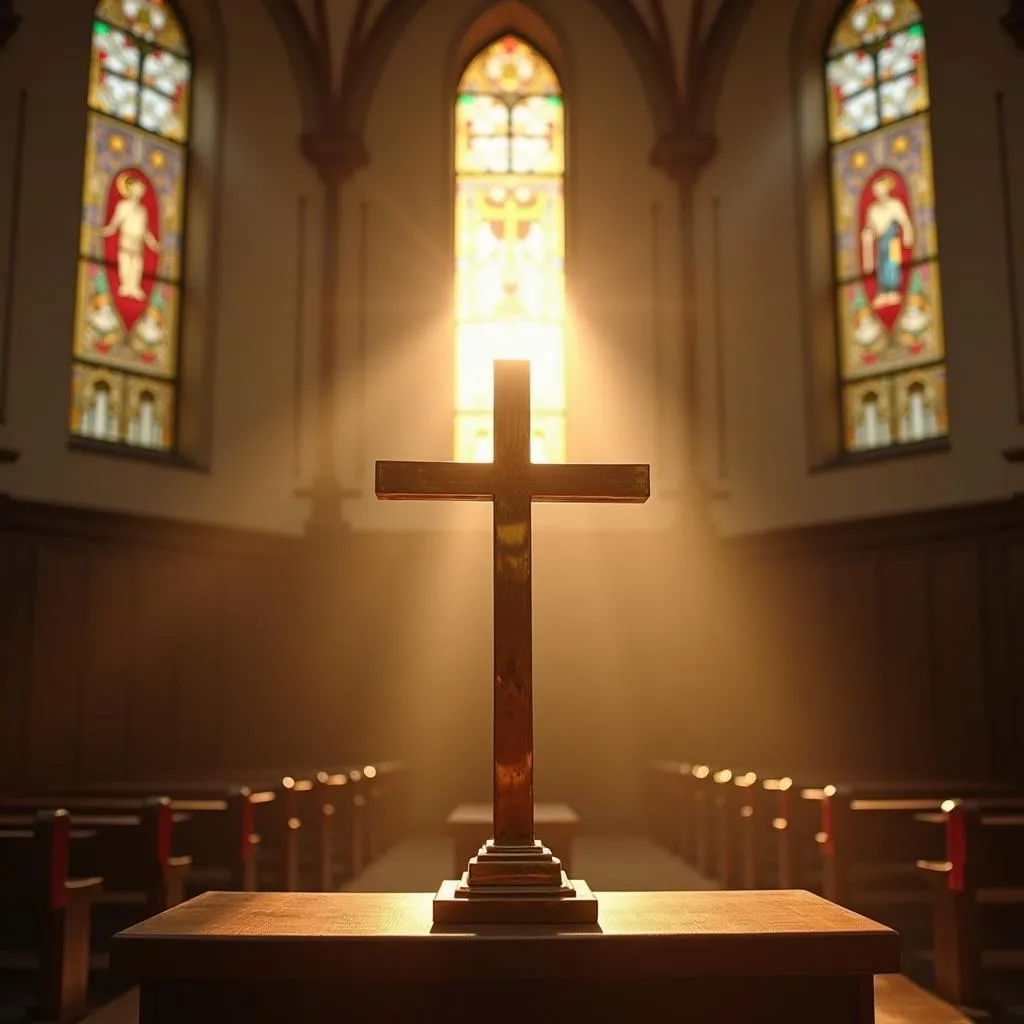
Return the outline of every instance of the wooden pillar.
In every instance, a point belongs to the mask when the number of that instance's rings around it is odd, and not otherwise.
[[[309,528],[335,528],[341,525],[341,502],[345,494],[338,478],[337,461],[338,408],[337,397],[341,386],[339,313],[341,286],[340,245],[342,227],[341,204],[343,183],[356,171],[368,163],[368,156],[362,138],[344,131],[308,133],[301,138],[303,155],[316,167],[324,189],[321,246],[322,277],[316,351],[316,430],[315,467],[311,485],[301,491],[300,495],[311,499]]]
[[[22,17],[14,11],[14,0],[0,0],[0,49],[1,51],[13,36],[19,25]]]
[[[1024,49],[1024,0],[1009,0],[1007,12],[1003,16],[1000,21],[1003,28],[1014,41],[1019,48]]]
[[[680,270],[679,291],[681,307],[680,344],[682,360],[680,389],[684,453],[684,478],[691,487],[699,485],[701,478],[698,470],[700,451],[699,368],[697,355],[696,242],[694,203],[695,188],[701,171],[715,153],[717,142],[715,137],[685,128],[662,136],[656,143],[649,158],[651,165],[663,171],[676,183],[678,191],[678,226],[680,245]]]

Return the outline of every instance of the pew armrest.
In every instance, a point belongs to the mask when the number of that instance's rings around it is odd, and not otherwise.
[[[192,865],[192,857],[188,855],[169,857],[164,868],[162,909],[169,909],[185,901],[185,884],[188,873]]]
[[[99,894],[102,889],[103,881],[102,877],[88,877],[84,878],[70,878],[65,881],[65,888],[69,894],[69,899],[73,893],[84,899],[87,895],[90,899]]]

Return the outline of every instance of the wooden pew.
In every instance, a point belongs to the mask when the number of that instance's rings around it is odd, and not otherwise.
[[[691,798],[689,812],[691,825],[688,834],[684,837],[683,856],[698,872],[706,877],[710,877],[714,858],[713,795],[714,785],[712,768],[704,763],[691,766],[689,789]]]
[[[787,776],[745,780],[744,793],[734,822],[738,834],[736,839],[739,885],[745,889],[798,888],[816,889],[805,875],[798,885],[789,842],[798,828],[791,810],[791,803],[798,795],[794,790],[794,780]],[[813,839],[813,828],[809,834],[808,849]]]
[[[723,888],[744,888],[748,867],[742,844],[743,836],[742,830],[745,819],[753,815],[752,797],[758,782],[757,774],[749,771],[735,774],[730,770],[722,770],[711,775],[715,785],[713,796],[715,863],[713,876]]]
[[[723,872],[727,875],[732,873],[732,846],[728,834],[729,824],[725,805],[732,802],[732,794],[726,794],[726,787],[732,782],[733,774],[729,769],[713,770],[709,765],[667,761],[656,761],[647,763],[647,810],[649,833],[655,841],[683,858],[705,877],[716,878]]]
[[[898,891],[923,893],[923,883],[914,868],[918,859],[938,860],[942,850],[933,831],[923,829],[918,814],[939,811],[946,800],[968,798],[986,803],[1024,806],[1024,796],[1014,786],[986,783],[918,781],[824,787],[820,795],[806,790],[801,794],[807,802],[820,805],[820,831],[816,837],[822,859],[823,895],[839,904],[865,906],[889,895],[886,891],[872,895],[880,880],[895,883]],[[868,886],[857,886],[861,880],[868,882]]]
[[[277,890],[334,891],[395,840],[404,827],[407,775],[404,763],[393,761],[328,770],[295,772],[291,775],[272,777],[258,770],[242,769],[219,773],[219,782],[198,775],[193,779],[95,783],[82,788],[89,792],[137,794],[158,789],[175,799],[209,797],[229,786],[251,792],[253,803],[260,803],[257,820],[263,840],[261,860],[273,863],[266,881]]]
[[[985,990],[985,970],[1024,970],[1024,941],[1020,940],[1024,919],[1024,801],[982,803],[950,800],[937,812],[918,814],[918,821],[942,832],[944,856],[935,860],[921,859],[917,864],[931,891],[933,918],[933,946],[935,985],[940,995],[958,1005],[978,1011],[991,1010],[993,1002]]]
[[[36,811],[65,809],[75,829],[87,829],[95,834],[91,843],[72,847],[71,871],[77,875],[104,877],[103,891],[95,898],[98,906],[123,909],[127,920],[138,920],[161,912],[183,901],[185,880],[191,864],[191,856],[172,854],[175,825],[186,820],[185,815],[173,812],[171,802],[165,796],[140,800],[76,798],[43,796],[0,796],[0,827],[17,830],[30,827]]]
[[[373,763],[364,767],[364,775],[370,779],[369,809],[369,828],[371,837],[368,849],[368,858],[373,859],[381,855],[403,838],[407,825],[409,805],[409,790],[410,776],[406,765],[400,761],[394,760]]]
[[[692,797],[689,788],[693,764],[667,760],[655,760],[647,763],[645,767],[645,807],[644,811],[647,833],[655,842],[680,856],[684,856],[684,846],[690,825],[690,808]]]
[[[331,809],[328,815],[330,830],[326,843],[329,849],[330,885],[332,889],[361,873],[367,863],[366,820],[366,797],[367,783],[362,767],[345,770],[319,773],[317,777],[325,806]]]
[[[193,894],[210,889],[254,891],[258,888],[258,857],[264,834],[286,826],[287,820],[278,803],[275,789],[193,779],[189,780],[107,781],[80,784],[64,789],[79,798],[106,801],[113,799],[137,800],[153,793],[163,793],[169,797],[173,811],[190,815],[190,821],[182,831],[193,859],[193,867],[189,877],[189,892]],[[285,860],[282,865],[282,872],[291,872],[291,865]]]
[[[18,934],[18,946],[29,945],[36,981],[36,1013],[40,1018],[65,1022],[79,1021],[85,1014],[88,988],[92,904],[103,888],[100,877],[70,878],[69,873],[73,845],[91,842],[95,833],[70,828],[70,817],[65,810],[44,810],[30,818],[30,828],[0,829],[0,921]],[[0,965],[7,965],[7,958],[0,954]]]

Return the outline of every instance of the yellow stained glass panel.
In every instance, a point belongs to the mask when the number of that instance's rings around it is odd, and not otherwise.
[[[945,436],[948,431],[945,386],[945,367],[941,365],[914,370],[894,377],[896,433],[899,443],[910,443]]]
[[[486,48],[470,64],[462,78],[455,113],[455,458],[460,461],[488,461],[492,458],[493,362],[499,358],[528,358],[532,365],[532,456],[535,461],[564,461],[566,396],[564,334],[565,306],[563,176],[564,164],[564,117],[558,82],[550,65],[523,40],[508,36]]]
[[[531,380],[531,404],[534,411],[557,411],[564,408],[565,401],[563,365],[564,360],[563,329],[560,324],[541,324],[526,322],[508,324],[498,323],[461,324],[457,326],[456,371],[456,400],[459,408],[466,411],[486,411],[493,407],[493,361],[500,359],[529,359],[532,365]]]
[[[458,92],[463,93],[477,93],[513,97],[532,95],[561,95],[561,89],[556,74],[548,61],[534,48],[524,40],[509,34],[489,45],[470,62],[460,80]]]

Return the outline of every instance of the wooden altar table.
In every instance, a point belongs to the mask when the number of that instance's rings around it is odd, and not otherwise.
[[[456,1024],[520,1024],[527,1019],[605,1022],[670,1020],[698,1024],[872,1024],[874,975],[900,970],[899,937],[895,932],[804,891],[692,891],[688,892],[599,893],[600,924],[569,926],[517,925],[433,926],[430,893],[206,893],[118,934],[112,944],[112,968],[140,984],[140,1024],[222,1024],[226,1022],[310,1024],[355,1020],[370,1024],[442,1020]]]
[[[463,804],[456,807],[446,818],[447,831],[454,843],[453,866],[453,878],[459,879],[466,869],[468,861],[493,834],[493,808],[487,804]],[[564,804],[539,803],[534,806],[535,835],[560,860],[563,868],[571,878],[572,872],[572,846],[580,824],[580,818],[572,808]]]

